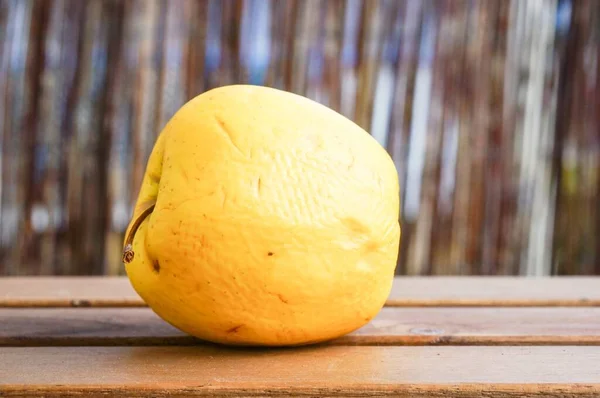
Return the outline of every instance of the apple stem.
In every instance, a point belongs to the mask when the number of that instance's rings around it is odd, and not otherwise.
[[[133,240],[138,229],[142,222],[151,214],[155,207],[155,204],[152,204],[139,215],[134,221],[126,238],[125,242],[125,246],[123,250],[122,260],[125,264],[129,264],[133,261],[135,254],[133,250]]]

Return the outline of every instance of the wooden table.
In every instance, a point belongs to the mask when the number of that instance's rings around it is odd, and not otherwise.
[[[125,396],[166,395],[253,396],[425,396],[429,397],[600,396],[600,278],[556,278],[534,279],[500,278],[398,278],[385,308],[370,324],[358,331],[328,344],[292,349],[251,349],[229,348],[201,342],[180,332],[159,319],[141,302],[125,278],[0,278],[0,396],[33,395],[76,395],[87,394]]]

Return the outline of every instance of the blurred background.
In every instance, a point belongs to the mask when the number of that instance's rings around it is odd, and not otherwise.
[[[0,275],[88,275],[124,273],[120,260],[122,240],[154,140],[166,122],[185,101],[211,88],[232,83],[267,85],[302,94],[334,108],[368,130],[393,156],[401,181],[403,237],[397,273],[412,275],[499,275],[600,274],[600,0],[170,0],[0,0]]]

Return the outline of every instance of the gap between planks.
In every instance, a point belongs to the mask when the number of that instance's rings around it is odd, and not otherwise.
[[[329,345],[600,345],[600,308],[402,308],[386,307],[369,324],[352,333],[327,343]],[[0,346],[57,346],[196,345],[204,343],[183,333],[161,319],[148,308],[69,308],[37,309],[10,308],[0,310]]]
[[[538,307],[600,307],[600,277],[546,277],[540,278],[518,277],[396,277],[386,305],[393,307],[523,307],[533,306]],[[126,277],[0,277],[0,307],[17,307],[21,308],[34,307],[144,307],[145,304],[133,289]]]

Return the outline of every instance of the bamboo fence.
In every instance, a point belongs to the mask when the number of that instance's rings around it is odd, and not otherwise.
[[[233,83],[266,85],[300,93],[329,106],[357,122],[386,147],[396,163],[401,183],[403,237],[397,273],[412,275],[511,275],[600,274],[600,0],[161,0],[0,0],[0,275],[90,275],[123,273],[120,257],[123,236],[156,134],[185,101],[211,88]]]

